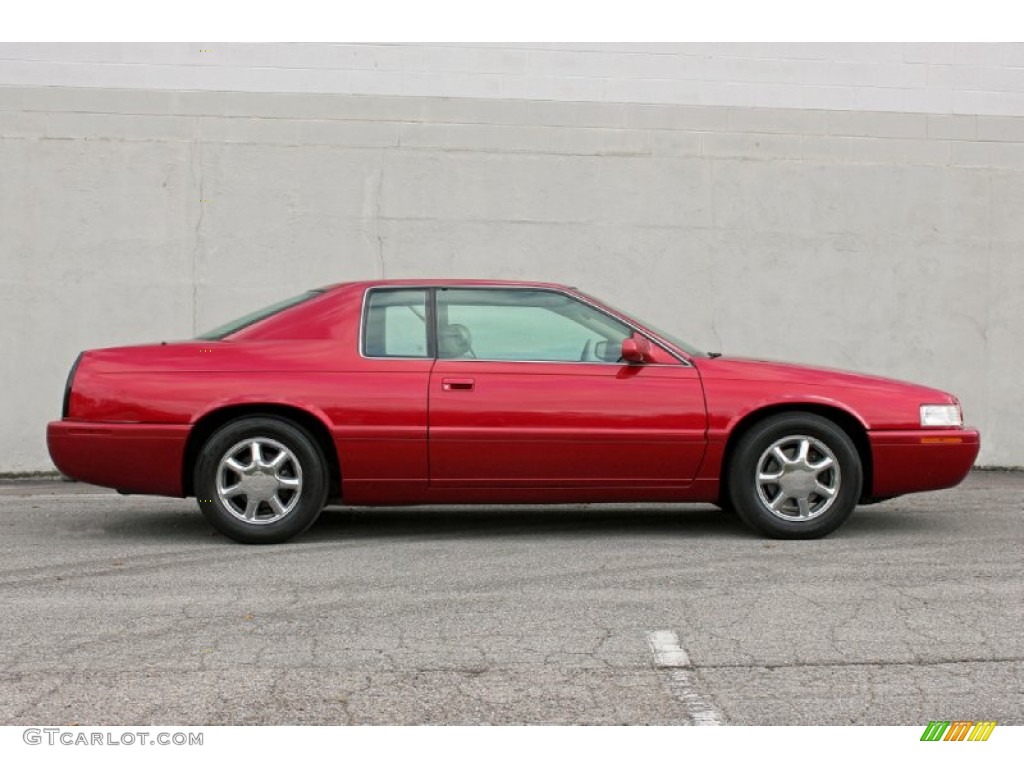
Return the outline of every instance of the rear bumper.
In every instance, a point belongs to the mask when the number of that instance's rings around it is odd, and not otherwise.
[[[882,498],[920,491],[935,490],[955,486],[964,479],[972,467],[980,449],[980,435],[976,429],[929,429],[921,430],[868,432],[873,461],[872,496]]]
[[[182,465],[190,425],[170,425],[103,423],[64,420],[49,423],[47,429],[47,445],[52,460],[60,471],[74,479],[131,493],[182,496]]]

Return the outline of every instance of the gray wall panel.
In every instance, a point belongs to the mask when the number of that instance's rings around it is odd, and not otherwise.
[[[949,388],[962,396],[969,421],[984,428],[983,464],[1024,465],[1024,412],[1019,381],[1024,371],[1024,240],[1020,118],[1003,118],[1000,137],[975,140],[976,118],[947,122],[948,116],[760,109],[355,96],[0,87],[0,305],[2,309],[0,472],[48,469],[43,432],[46,420],[58,417],[66,369],[81,348],[190,336],[242,312],[313,285],[380,275],[534,278],[572,283],[640,313],[706,348],[853,368]]]

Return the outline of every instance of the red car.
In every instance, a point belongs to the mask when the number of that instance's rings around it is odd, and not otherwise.
[[[709,502],[734,510],[751,526],[774,538],[816,538],[834,531],[860,503],[955,485],[966,476],[979,450],[979,432],[963,428],[959,400],[943,391],[871,376],[706,354],[573,288],[553,284],[498,281],[393,280],[342,284],[315,290],[239,319],[195,340],[82,352],[69,374],[61,419],[48,425],[48,448],[57,468],[73,478],[130,493],[194,496],[210,524],[229,537],[248,543],[282,542],[307,530],[329,500],[355,505],[607,502]]]

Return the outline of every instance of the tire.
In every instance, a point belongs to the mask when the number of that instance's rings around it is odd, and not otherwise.
[[[781,539],[810,539],[823,537],[838,528],[851,514],[861,494],[863,472],[859,455],[849,435],[833,422],[820,416],[804,412],[790,412],[770,417],[752,427],[741,439],[733,455],[729,475],[729,497],[739,516],[750,526],[768,536]]]
[[[227,423],[214,432],[201,449],[194,469],[194,485],[199,506],[205,518],[217,530],[235,541],[251,544],[283,543],[305,532],[317,519],[325,504],[329,484],[326,461],[318,444],[305,430],[291,422],[268,416],[252,416],[237,419]]]

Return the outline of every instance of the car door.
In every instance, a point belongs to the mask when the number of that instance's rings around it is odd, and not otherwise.
[[[646,364],[628,365],[618,361],[622,340],[634,334],[632,327],[569,294],[543,288],[442,288],[436,291],[437,360],[431,373],[428,402],[430,483],[432,487],[622,487],[687,485],[694,478],[705,449],[706,418],[702,385],[695,368],[656,346]]]
[[[338,378],[334,402],[328,411],[336,427],[336,439],[344,468],[342,472],[343,494],[349,503],[380,503],[381,499],[393,503],[421,498],[428,483],[427,401],[430,371],[434,363],[429,315],[428,289],[414,286],[372,287],[363,298],[358,357],[349,362],[343,376]]]

